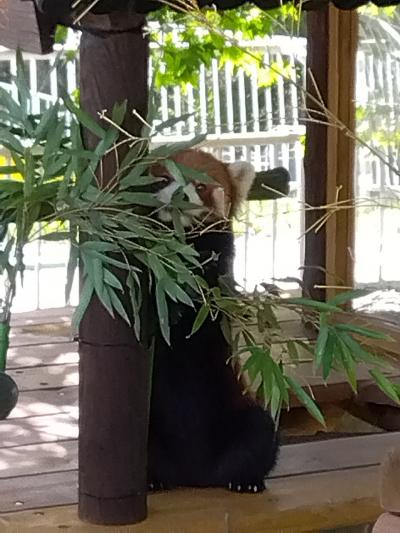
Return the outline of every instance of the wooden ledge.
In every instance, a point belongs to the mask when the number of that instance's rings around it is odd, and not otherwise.
[[[347,470],[270,480],[270,489],[263,494],[257,495],[241,495],[222,490],[181,490],[149,496],[149,518],[144,522],[135,526],[104,528],[83,523],[78,520],[76,506],[46,508],[35,511],[17,512],[0,517],[0,531],[14,532],[35,531],[42,533],[52,532],[66,528],[74,532],[101,531],[143,533],[169,533],[176,531],[183,533],[220,533],[302,532],[372,522],[378,517],[381,511],[377,499],[378,467],[367,467]]]

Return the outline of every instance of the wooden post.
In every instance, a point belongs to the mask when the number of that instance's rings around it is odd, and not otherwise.
[[[328,87],[329,22],[329,7],[325,5],[322,9],[307,12],[307,69],[311,72],[312,76],[307,72],[306,90],[314,96],[319,93],[326,102]],[[306,144],[304,162],[304,198],[306,205],[313,206],[326,205],[327,161],[327,126],[312,122],[307,122],[306,129]],[[306,231],[305,244],[304,270],[303,281],[305,289],[315,298],[323,300],[325,296],[325,291],[320,289],[314,289],[314,285],[325,285],[325,274],[323,270],[326,266],[325,256],[326,242],[326,232],[324,227],[316,233],[312,230],[309,230],[324,213],[318,210],[305,210],[305,227]],[[321,115],[317,114],[313,115],[310,110],[316,107],[314,103],[307,99],[306,105],[310,115],[321,122]]]
[[[331,39],[335,38],[335,46],[331,46],[330,53],[329,86],[335,88],[329,94],[329,108],[351,132],[355,131],[355,106],[356,58],[358,42],[358,16],[357,11],[347,11],[339,10],[331,6]],[[338,211],[328,221],[326,227],[327,237],[326,260],[326,283],[328,287],[326,291],[327,297],[334,296],[337,291],[336,286],[352,287],[354,283],[354,267],[355,211],[351,209]],[[327,203],[331,204],[338,200],[353,200],[355,177],[354,173],[355,147],[354,137],[346,134],[336,128],[328,128],[328,168]]]
[[[353,130],[355,113],[354,98],[355,72],[357,44],[357,12],[341,11],[329,4],[320,9],[307,12],[307,68],[307,91],[316,97],[321,97],[328,109],[351,130]],[[307,205],[316,207],[335,202],[338,187],[341,187],[339,200],[353,198],[354,166],[354,141],[337,128],[314,122],[307,122],[306,147],[304,162],[305,176],[305,201]],[[328,223],[316,233],[311,229],[305,237],[304,283],[305,289],[314,297],[321,300],[334,294],[333,290],[325,290],[314,286],[337,285],[351,285],[353,268],[350,250],[353,244],[354,220],[354,212],[349,210],[332,216]],[[313,210],[305,212],[305,225],[306,231],[327,212],[323,210]],[[318,105],[308,99],[307,104],[311,117],[321,122],[327,122]]]
[[[80,402],[79,433],[79,517],[84,520],[103,525],[136,523],[146,518],[148,405],[149,399],[149,356],[135,339],[132,329],[120,318],[113,319],[94,296],[81,324],[79,345],[80,359],[79,371],[80,375],[79,394]],[[140,135],[141,123],[134,116],[131,110],[136,109],[141,116],[146,116],[148,88],[147,78],[148,66],[148,41],[141,33],[145,18],[133,13],[124,12],[107,15],[91,15],[86,17],[80,50],[80,78],[81,106],[97,118],[100,111],[105,110],[111,111],[115,102],[128,101],[128,112],[123,127],[134,135]],[[107,184],[115,172],[115,156],[111,155],[103,165],[103,184]],[[85,131],[85,142],[91,149],[99,141],[91,134]]]

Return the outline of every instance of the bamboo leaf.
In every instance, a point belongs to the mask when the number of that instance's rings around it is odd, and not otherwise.
[[[170,339],[169,316],[168,307],[166,299],[164,290],[161,282],[157,282],[156,287],[156,303],[159,322],[161,332],[163,337],[168,345],[170,345]]]
[[[123,292],[123,287],[120,281],[110,270],[106,269],[104,271],[104,282],[112,287],[113,287]]]
[[[360,335],[365,337],[382,340],[391,341],[392,339],[385,333],[371,329],[358,326],[351,324],[335,324],[335,328],[338,330],[345,331]]]
[[[290,388],[295,394],[299,400],[304,406],[311,415],[322,425],[326,428],[326,424],[323,416],[320,410],[314,401],[299,384],[295,380],[288,376],[285,376],[285,380]]]
[[[84,282],[83,288],[80,294],[79,303],[73,315],[72,320],[72,327],[75,331],[77,329],[89,305],[94,291],[94,287],[90,279],[87,276]]]
[[[322,356],[322,375],[324,380],[327,380],[332,370],[334,361],[335,350],[336,346],[335,339],[335,335],[329,330],[328,336],[324,352]]]
[[[281,302],[285,305],[295,305],[312,308],[317,310],[321,312],[336,312],[341,313],[344,311],[339,307],[323,302],[306,298],[284,298]]]
[[[128,325],[131,325],[131,323],[127,313],[120,299],[113,289],[110,286],[108,289],[113,307]]]
[[[69,96],[65,92],[62,97],[64,103],[66,107],[77,119],[79,123],[91,132],[101,139],[105,137],[106,132],[90,115],[79,108],[74,104]]]
[[[368,371],[376,383],[383,393],[396,403],[400,405],[400,398],[398,393],[396,389],[390,381],[390,380],[385,377],[378,369],[372,369]]]
[[[208,305],[207,304],[203,304],[200,308],[198,312],[194,321],[190,335],[191,336],[197,332],[202,326],[206,320],[209,315],[210,310]]]
[[[186,122],[192,115],[193,117],[193,113],[188,113],[177,117],[173,117],[159,124],[155,127],[155,132],[158,133],[162,132],[165,129],[170,128],[181,122]]]
[[[179,185],[185,186],[186,185],[186,181],[184,177],[176,163],[172,160],[167,158],[164,162],[165,166],[169,172]]]
[[[355,290],[347,291],[343,292],[328,300],[327,301],[328,304],[336,306],[345,304],[349,301],[368,295],[371,291],[366,290],[362,289],[357,289]]]

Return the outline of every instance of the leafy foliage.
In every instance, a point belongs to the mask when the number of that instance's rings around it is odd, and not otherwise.
[[[337,317],[346,316],[345,304],[361,294],[357,291],[342,294],[325,303],[304,298],[286,299],[268,289],[240,295],[231,279],[221,279],[221,286],[210,288],[201,277],[202,265],[194,248],[186,243],[179,215],[190,207],[179,190],[169,202],[174,228],[165,226],[154,215],[163,205],[154,196],[155,179],[148,170],[154,161],[164,161],[182,188],[189,179],[208,181],[209,177],[168,160],[174,152],[200,142],[204,137],[196,137],[189,143],[175,143],[150,150],[150,137],[135,138],[120,127],[126,111],[125,103],[115,104],[112,115],[99,124],[67,97],[53,104],[41,115],[33,115],[21,56],[18,54],[17,102],[5,90],[0,89],[0,142],[8,151],[11,162],[0,169],[0,210],[0,274],[9,278],[1,321],[8,322],[18,272],[22,277],[24,269],[23,251],[26,244],[34,239],[61,240],[68,238],[71,244],[71,254],[68,268],[67,295],[78,260],[82,266],[83,284],[80,301],[74,319],[75,326],[81,320],[93,296],[97,297],[112,316],[119,316],[133,327],[137,337],[148,347],[159,330],[168,343],[172,305],[197,306],[198,313],[193,325],[193,334],[201,327],[207,317],[220,318],[222,330],[232,346],[233,359],[240,362],[240,372],[246,376],[249,388],[262,399],[277,421],[282,407],[288,407],[291,393],[296,395],[314,417],[323,424],[323,416],[303,383],[299,382],[293,369],[302,364],[301,352],[306,350],[326,380],[334,369],[343,371],[355,392],[357,387],[355,369],[364,364],[380,388],[391,398],[399,402],[400,390],[385,377],[386,362],[365,346],[365,339],[387,339],[382,333],[351,322],[338,322]],[[315,344],[287,335],[278,319],[278,308],[289,308],[315,326],[318,336]],[[99,139],[93,150],[85,150],[81,135],[82,126],[91,131]],[[112,180],[106,183],[102,171],[105,158],[116,169]],[[123,142],[127,147],[125,156],[120,161],[117,150]],[[43,237],[37,230],[38,221],[45,230]]]
[[[250,4],[246,4],[233,9],[220,12],[214,9],[190,10],[186,12],[176,11],[166,8],[151,13],[148,18],[151,41],[157,45],[152,50],[153,60],[161,66],[156,71],[155,87],[175,86],[178,80],[184,86],[189,83],[197,87],[199,69],[202,64],[208,68],[215,57],[221,66],[229,60],[235,68],[241,67],[250,74],[252,67],[256,67],[261,85],[270,85],[276,82],[277,73],[263,66],[263,50],[249,55],[243,42],[267,37],[275,33],[292,35],[304,30],[302,20],[300,16],[301,10],[293,4],[287,4],[274,10],[264,11]],[[241,41],[241,46],[234,45],[236,41]],[[274,65],[277,70],[280,65]]]

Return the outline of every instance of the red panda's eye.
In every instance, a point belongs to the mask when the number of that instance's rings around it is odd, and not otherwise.
[[[201,183],[196,185],[196,191],[201,193],[202,192],[205,190],[206,186],[203,184]]]

